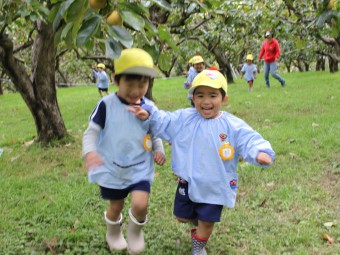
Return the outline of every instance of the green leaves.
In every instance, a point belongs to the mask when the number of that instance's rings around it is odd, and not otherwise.
[[[123,46],[127,48],[131,48],[133,44],[133,39],[131,35],[127,30],[120,26],[108,26],[108,29],[106,30],[109,36],[120,42]]]
[[[143,18],[137,14],[133,12],[126,10],[122,11],[121,10],[120,14],[124,22],[125,22],[134,29],[138,31],[142,31],[144,27],[145,23]]]
[[[112,59],[116,59],[120,56],[121,52],[121,47],[119,43],[115,40],[111,38],[108,38],[105,43],[106,51],[105,57],[108,58]]]
[[[168,27],[164,25],[159,25],[158,28],[158,34],[160,39],[164,41],[174,50],[178,52],[179,50],[175,43],[172,40],[172,36],[168,29]]]
[[[94,16],[83,23],[79,31],[76,41],[77,46],[83,46],[87,41],[95,32],[97,27],[100,23],[100,18],[96,16]]]

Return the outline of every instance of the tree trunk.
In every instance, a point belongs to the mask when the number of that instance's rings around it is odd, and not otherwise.
[[[225,59],[223,52],[222,54],[221,50],[216,47],[212,50],[212,51],[218,64],[219,64],[219,68],[220,70],[227,78],[228,83],[234,83],[234,81],[232,73],[232,69],[230,64],[226,58]]]
[[[338,62],[337,60],[332,58],[332,56],[328,56],[329,66],[330,72],[333,73],[338,71],[339,70],[338,67]]]
[[[2,83],[2,79],[4,76],[4,72],[2,72],[0,78],[0,95],[3,95],[3,88]]]
[[[0,34],[0,58],[6,73],[10,78],[14,85],[21,95],[31,112],[34,118],[39,142],[48,143],[54,139],[60,139],[67,135],[66,128],[63,121],[57,101],[55,81],[55,55],[54,36],[51,25],[38,21],[36,25],[37,31],[37,35],[34,41],[32,52],[31,67],[31,79],[27,74],[23,65],[17,61],[13,54],[13,41],[3,34]]]

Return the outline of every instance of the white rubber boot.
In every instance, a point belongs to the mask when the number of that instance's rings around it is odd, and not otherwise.
[[[104,213],[104,217],[107,225],[106,240],[109,246],[110,250],[123,250],[127,248],[127,243],[122,233],[122,220],[123,218],[121,213],[120,215],[120,219],[117,221],[112,221],[107,218],[106,213],[105,211]]]
[[[144,234],[142,229],[143,227],[147,222],[147,216],[143,223],[138,222],[134,216],[132,214],[131,209],[130,207],[129,212],[130,220],[127,229],[127,235],[128,251],[130,255],[135,255],[140,253],[144,251],[145,249]]]

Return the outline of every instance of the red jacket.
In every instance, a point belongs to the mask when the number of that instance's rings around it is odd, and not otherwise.
[[[280,48],[279,44],[277,40],[273,38],[271,42],[269,43],[266,39],[265,42],[264,42],[260,51],[259,60],[261,60],[264,55],[264,60],[266,63],[270,63],[274,62],[279,58],[280,54]]]

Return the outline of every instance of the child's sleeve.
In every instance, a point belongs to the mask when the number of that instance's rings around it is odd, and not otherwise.
[[[154,152],[158,151],[156,152],[162,152],[165,156],[165,153],[163,143],[161,139],[157,137],[152,137],[153,150]]]
[[[86,131],[84,132],[82,146],[82,155],[84,158],[86,154],[93,151],[96,151],[96,147],[99,135],[101,128],[99,125],[93,122],[90,122],[88,127]]]
[[[270,143],[266,140],[257,132],[245,123],[244,123],[243,127],[237,131],[237,145],[236,149],[245,161],[251,164],[257,165],[263,167],[267,167],[270,165],[262,165],[257,162],[257,157],[258,153],[263,152],[267,154],[271,157],[273,163],[275,157],[275,153],[272,148]]]
[[[246,70],[246,65],[243,65],[242,69],[241,70],[242,73],[244,74],[246,72],[245,68]]]
[[[182,116],[183,110],[179,110],[172,112],[168,112],[158,109],[157,107],[145,104],[141,107],[145,110],[148,111],[150,115],[147,121],[150,123],[151,131],[154,137],[158,137],[169,142],[176,136],[183,125]]]

